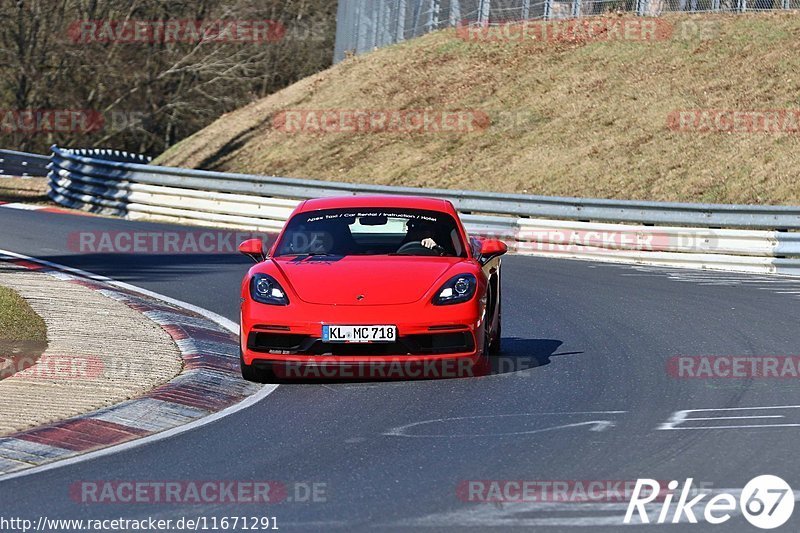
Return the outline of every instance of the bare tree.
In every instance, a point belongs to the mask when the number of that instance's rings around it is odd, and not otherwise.
[[[66,146],[100,146],[155,154],[210,123],[220,115],[273,92],[330,65],[332,60],[336,3],[329,0],[231,0],[222,3],[212,0],[0,0],[0,91],[0,146],[44,152],[53,142]],[[24,111],[87,110],[92,117],[103,117],[100,122],[70,124],[71,128],[34,128],[34,132],[13,123]],[[254,23],[263,29],[268,20],[266,39],[234,39],[231,34],[202,33],[203,28],[237,28],[244,32]],[[194,23],[201,29],[200,38],[169,38],[153,30],[159,21],[187,28]],[[139,40],[127,38],[121,28],[134,28],[138,24],[151,28],[151,37]]]

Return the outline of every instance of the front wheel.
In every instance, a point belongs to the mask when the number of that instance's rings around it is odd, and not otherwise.
[[[492,337],[491,335],[490,337],[491,329],[488,325],[492,322],[487,320],[487,339],[486,343],[487,347],[486,353],[493,356],[498,355],[501,351],[502,323],[502,305],[500,283],[499,277],[498,276],[496,290],[496,299],[495,304],[497,308],[497,326]]]
[[[500,315],[498,317],[498,325],[494,337],[489,344],[488,353],[491,355],[498,355],[501,351],[502,320]]]
[[[485,357],[498,355],[500,351],[500,334],[501,332],[499,327],[492,338],[492,331],[489,322],[487,321],[484,327],[483,356]]]
[[[270,378],[274,377],[270,371],[250,365],[247,365],[244,361],[243,355],[240,347],[240,367],[242,378],[247,381],[257,383],[266,383]]]

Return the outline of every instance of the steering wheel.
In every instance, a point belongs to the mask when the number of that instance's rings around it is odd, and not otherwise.
[[[419,241],[412,241],[401,246],[396,253],[399,255],[412,255],[435,256],[443,256],[445,252],[444,248],[438,245],[431,248],[427,248]]]

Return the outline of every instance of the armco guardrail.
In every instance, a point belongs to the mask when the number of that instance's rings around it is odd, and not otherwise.
[[[8,150],[0,150],[0,177],[9,176],[32,177],[43,177],[47,176],[48,172],[47,166],[49,162],[50,158],[45,155],[32,154]]]
[[[145,164],[150,163],[151,157],[143,155],[130,153],[125,151],[106,149],[63,149],[64,153],[69,153],[73,155],[91,157],[108,161]]]
[[[439,197],[453,201],[472,233],[491,234],[507,239],[516,252],[537,255],[771,273],[800,274],[800,234],[789,230],[800,230],[800,207],[663,203],[551,197],[354,184],[202,171],[115,161],[86,155],[54,146],[50,164],[51,198],[61,205],[136,219],[150,219],[261,230],[278,230],[300,199],[354,194],[402,194]]]

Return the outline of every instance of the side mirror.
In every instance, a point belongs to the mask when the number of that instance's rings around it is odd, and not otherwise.
[[[507,253],[508,249],[507,245],[502,241],[498,239],[483,239],[480,244],[480,254],[483,261],[485,262],[495,257],[498,257]]]
[[[265,260],[265,257],[263,247],[263,243],[261,239],[250,239],[241,243],[238,248],[239,252],[252,258],[257,263]]]

